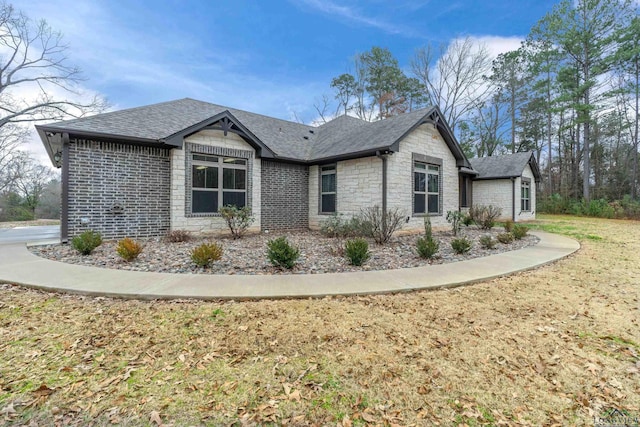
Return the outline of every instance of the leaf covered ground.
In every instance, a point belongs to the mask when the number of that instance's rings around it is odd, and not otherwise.
[[[389,295],[298,300],[207,302],[181,301],[131,301],[50,294],[7,285],[0,287],[0,424],[17,425],[343,425],[593,425],[593,419],[612,407],[640,416],[640,222],[563,217],[544,217],[536,227],[574,236],[582,241],[582,250],[566,259],[535,270],[458,289]]]

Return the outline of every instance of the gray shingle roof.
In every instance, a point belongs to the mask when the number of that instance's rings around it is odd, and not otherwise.
[[[249,131],[278,157],[302,161],[313,161],[389,148],[425,117],[433,112],[434,108],[423,109],[375,122],[368,122],[349,116],[341,116],[327,123],[317,127],[296,123],[201,101],[186,98],[178,100],[101,114],[42,126],[47,131],[59,130],[71,133],[100,135],[126,139],[141,139],[151,143],[156,142],[161,143],[170,137],[226,111],[230,113]]]
[[[476,179],[490,179],[509,178],[521,176],[526,166],[532,159],[535,163],[535,159],[532,152],[521,152],[512,154],[469,159],[473,169],[479,173]],[[538,174],[537,166],[532,165],[534,174]],[[536,176],[536,180],[539,180],[539,176]]]

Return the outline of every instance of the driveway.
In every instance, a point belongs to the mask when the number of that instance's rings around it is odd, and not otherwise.
[[[34,226],[10,228],[0,228],[0,245],[33,242],[59,242],[60,238],[60,225],[54,225],[52,226]]]

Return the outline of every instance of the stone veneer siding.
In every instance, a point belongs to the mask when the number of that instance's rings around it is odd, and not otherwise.
[[[69,145],[69,162],[64,166],[69,168],[68,197],[68,227],[70,239],[86,230],[99,231],[104,239],[151,237],[165,234],[169,230],[170,217],[169,212],[170,166],[168,149],[107,142],[72,140]]]
[[[513,213],[513,184],[511,179],[497,179],[479,180],[473,181],[473,206],[486,205],[492,205],[500,207],[502,210],[500,220],[512,219]],[[521,177],[515,178],[515,221],[535,220],[536,204],[536,184],[533,173],[529,165],[527,165],[524,170],[522,176],[531,180],[530,189],[531,195],[530,197],[531,211],[521,211]]]
[[[359,214],[362,208],[377,205],[382,206],[382,160],[376,157],[368,157],[336,162],[336,207],[337,213],[342,214],[347,218]],[[330,214],[319,214],[319,166],[315,165],[309,167],[309,228],[318,229],[322,221],[330,217]],[[393,194],[389,193],[388,199],[394,198]]]
[[[230,132],[225,136],[222,131],[214,130],[203,130],[184,139],[185,149],[172,149],[170,154],[171,162],[170,208],[171,230],[182,229],[197,233],[222,234],[229,234],[228,228],[224,219],[217,214],[191,214],[190,209],[190,190],[191,172],[190,161],[187,157],[190,153],[199,151],[248,158],[247,171],[248,175],[248,187],[247,202],[255,219],[249,231],[256,232],[260,230],[261,224],[261,159],[255,157],[255,149],[239,136]]]
[[[301,165],[270,161],[262,161],[262,187],[261,226],[262,230],[307,229],[309,225],[308,217],[309,207],[308,187],[309,183],[309,168],[305,165]]]
[[[404,211],[409,220],[404,226],[403,230],[415,231],[424,230],[424,217],[428,215],[434,228],[442,228],[449,227],[446,217],[447,211],[459,211],[459,174],[455,158],[440,134],[432,124],[422,124],[401,141],[399,151],[390,156],[388,160],[388,188],[387,203],[389,209],[398,208]],[[440,171],[440,205],[438,214],[413,214],[413,160],[426,161],[433,157],[435,163],[441,162]]]

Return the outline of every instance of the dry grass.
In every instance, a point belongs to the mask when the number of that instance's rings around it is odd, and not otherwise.
[[[142,302],[54,295],[5,286],[0,292],[0,415],[6,423],[155,425],[160,423],[187,424],[366,425],[593,425],[593,416],[612,406],[640,415],[639,332],[640,222],[554,217],[547,217],[537,225],[570,234],[582,234],[583,249],[569,258],[537,270],[456,290],[378,296],[248,302]]]
[[[16,221],[0,222],[0,228],[12,228],[17,227],[38,226],[59,225],[61,221],[54,219],[37,219],[39,220],[20,221]]]

